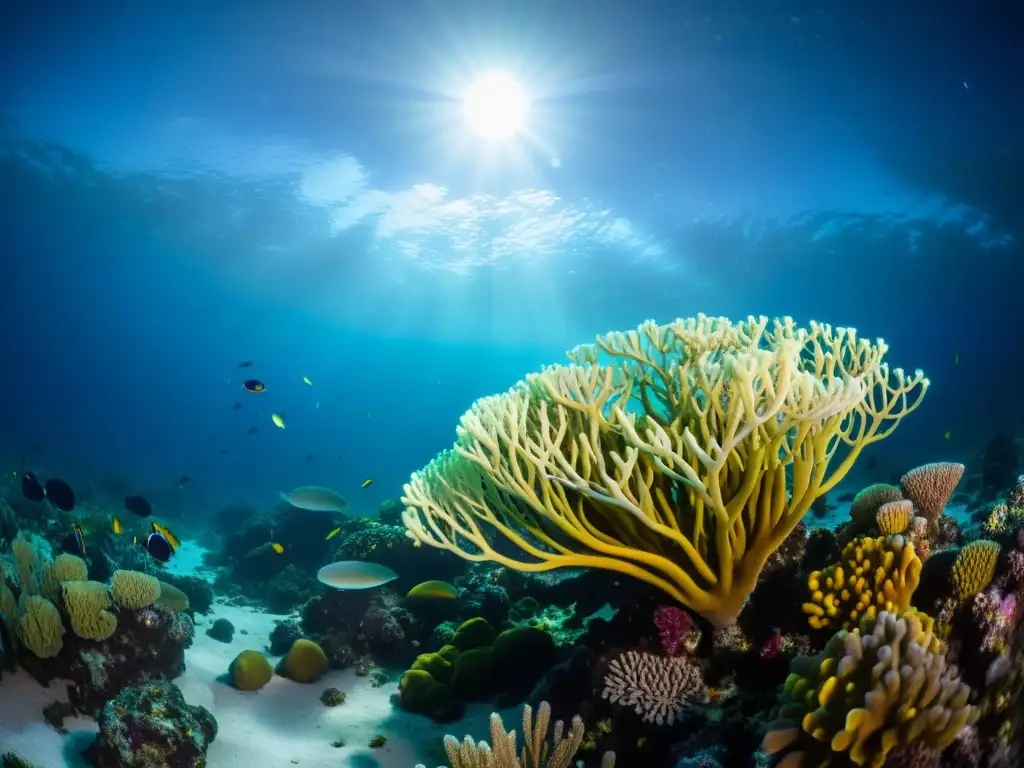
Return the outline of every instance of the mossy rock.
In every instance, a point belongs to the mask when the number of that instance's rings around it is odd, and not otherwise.
[[[320,679],[327,670],[328,663],[325,653],[317,643],[305,639],[297,639],[289,651],[279,664],[278,673],[298,683],[313,683]]]
[[[450,663],[454,663],[460,652],[459,649],[452,645],[443,645],[436,653],[442,658]]]
[[[453,696],[449,687],[435,680],[428,671],[421,669],[411,669],[404,673],[399,683],[399,701],[403,709],[407,711],[428,716],[441,721],[457,720],[463,713],[462,703]]]
[[[492,645],[497,635],[496,631],[484,618],[476,617],[463,622],[456,631],[451,644],[460,651],[465,651]]]
[[[273,668],[262,652],[252,650],[247,650],[242,652],[234,659],[229,668],[230,675],[232,683],[236,689],[244,691],[253,691],[261,689],[269,682],[273,675]]]
[[[493,649],[484,647],[462,652],[455,661],[450,682],[451,691],[460,698],[468,701],[479,700],[485,698],[495,691],[493,683],[495,674]]]
[[[493,683],[503,692],[520,692],[530,688],[548,671],[555,661],[556,649],[552,636],[547,632],[536,627],[524,626],[505,630],[496,637],[491,650],[493,658]]]
[[[412,670],[423,670],[427,672],[438,682],[442,684],[447,684],[452,676],[452,664],[438,653],[425,653],[417,656],[410,668]]]

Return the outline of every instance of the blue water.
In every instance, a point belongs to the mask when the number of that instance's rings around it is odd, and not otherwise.
[[[458,417],[478,396],[498,391],[598,333],[695,314],[783,314],[847,325],[890,342],[893,363],[926,370],[934,383],[924,406],[876,451],[901,469],[929,460],[970,458],[998,430],[1024,427],[1012,383],[1024,373],[1020,352],[1021,92],[1022,51],[1012,23],[957,3],[944,10],[802,3],[484,3],[444,2],[108,4],[7,4],[0,12],[0,366],[0,462],[65,477],[83,496],[103,499],[141,491],[165,514],[203,514],[236,501],[266,507],[282,489],[312,483],[337,487],[366,513],[398,494],[407,476],[452,442]],[[468,133],[458,97],[476,73],[494,66],[515,72],[534,99],[526,132],[499,146]],[[247,395],[239,385],[250,374],[268,383],[263,395]],[[273,412],[285,413],[287,429],[274,427]]]

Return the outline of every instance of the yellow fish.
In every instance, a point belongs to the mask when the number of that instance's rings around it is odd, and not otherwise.
[[[362,488],[366,488],[370,486],[373,482],[373,478],[371,477],[372,478],[368,478],[362,482],[361,487]]]
[[[339,526],[330,531],[325,538],[325,542],[331,539],[335,536],[341,531],[341,527]]]
[[[312,382],[311,381],[308,377],[304,376],[303,375],[302,379],[305,384],[312,386]]]
[[[456,598],[458,594],[456,588],[447,582],[439,580],[431,580],[419,584],[410,589],[406,596],[408,598],[428,598],[451,599]]]
[[[951,436],[951,430],[947,430],[944,435],[945,440],[950,440]]]
[[[283,553],[285,549],[283,545],[274,541],[271,546],[275,553],[279,554]]]
[[[119,535],[123,532],[122,524],[118,517],[114,516],[112,520],[112,530],[114,534]]]
[[[286,425],[284,419],[283,414],[274,413],[271,418],[274,424],[281,429],[285,429]]]
[[[162,534],[173,550],[175,550],[180,547],[180,542],[176,537],[174,533],[167,528],[155,522],[151,522],[151,527],[153,532]]]

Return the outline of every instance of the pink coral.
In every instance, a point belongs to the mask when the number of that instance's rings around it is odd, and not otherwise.
[[[662,606],[655,611],[653,619],[659,633],[661,646],[665,653],[671,656],[676,656],[683,650],[684,642],[692,627],[694,620],[683,610],[674,606]]]

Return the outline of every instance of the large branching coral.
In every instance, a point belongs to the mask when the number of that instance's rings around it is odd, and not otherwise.
[[[404,489],[404,524],[414,541],[445,549],[469,560],[497,562],[525,572],[564,567],[591,567],[617,571],[650,583],[720,626],[733,619],[754,587],[763,564],[818,498],[843,479],[865,446],[886,437],[918,404],[929,383],[920,372],[910,375],[885,365],[886,343],[859,340],[853,330],[815,324],[803,329],[789,319],[750,318],[738,323],[703,316],[662,326],[649,321],[632,332],[611,334],[570,353],[571,365],[551,367],[531,376],[505,394],[482,398],[463,416],[455,445],[413,476]],[[510,556],[509,543],[522,554]]]

